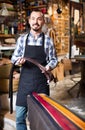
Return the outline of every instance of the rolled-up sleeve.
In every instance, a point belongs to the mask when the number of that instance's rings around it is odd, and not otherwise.
[[[53,39],[47,38],[47,39],[46,43],[47,41],[46,45],[46,50],[47,60],[48,58],[47,63],[48,63],[47,66],[50,66],[52,69],[56,67],[58,62],[57,54],[55,48],[54,44],[52,40]]]
[[[17,40],[16,45],[16,47],[13,54],[11,59],[12,63],[13,63],[19,59],[17,58],[23,57],[24,53],[24,41],[21,42],[21,41],[22,40],[20,36]]]

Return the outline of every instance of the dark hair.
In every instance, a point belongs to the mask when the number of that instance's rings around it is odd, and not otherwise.
[[[41,12],[43,17],[44,17],[44,15],[41,10],[37,9],[33,9],[30,13],[30,16],[32,12]]]

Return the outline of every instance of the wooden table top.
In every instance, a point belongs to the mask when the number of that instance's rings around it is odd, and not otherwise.
[[[85,55],[79,55],[74,57],[76,58],[74,59],[81,61],[85,61]]]
[[[4,58],[0,59],[0,66],[11,63],[11,60],[7,58]]]
[[[14,50],[15,48],[15,46],[1,46],[0,49],[1,51],[6,50]]]

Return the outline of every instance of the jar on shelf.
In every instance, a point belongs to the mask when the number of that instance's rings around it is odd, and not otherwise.
[[[4,31],[5,27],[4,23],[1,23],[1,33],[4,34]]]
[[[8,26],[5,26],[4,30],[4,34],[8,34],[8,29],[9,31]]]
[[[14,27],[12,25],[11,29],[11,33],[13,36],[14,32]]]

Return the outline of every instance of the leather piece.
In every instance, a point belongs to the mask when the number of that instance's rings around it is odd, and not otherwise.
[[[46,77],[49,82],[53,80],[56,84],[57,80],[54,76],[50,71],[46,71],[44,66],[43,66],[40,64],[35,60],[31,58],[25,58],[24,56],[25,60],[26,60],[32,63],[38,67],[39,67],[39,68],[43,73],[44,71],[44,73]],[[13,73],[15,69],[15,66],[17,65],[15,65],[17,61],[16,60],[14,64],[12,64],[11,72],[10,70],[9,84],[9,91],[10,105],[10,112],[12,115],[13,111],[13,104],[12,106],[13,102]]]
[[[60,128],[58,125],[51,117],[42,107],[39,103],[34,100],[36,99],[34,99],[30,96],[28,95],[27,99],[28,109],[28,119],[30,123],[30,126],[31,130],[61,130],[61,126]]]
[[[50,82],[53,80],[56,84],[57,80],[51,72],[52,71],[46,71],[44,66],[43,66],[40,64],[35,60],[31,58],[26,58],[24,59],[34,64],[39,67],[39,68],[45,75],[49,83]]]

